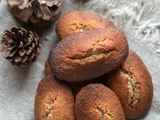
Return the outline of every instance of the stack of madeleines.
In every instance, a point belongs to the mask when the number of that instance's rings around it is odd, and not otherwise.
[[[46,77],[41,80],[38,86],[37,93],[35,99],[35,105],[34,112],[35,120],[127,120],[134,120],[145,116],[148,112],[151,106],[153,95],[153,88],[151,76],[145,65],[138,55],[133,50],[129,49],[127,40],[125,34],[120,30],[110,21],[97,15],[84,11],[70,11],[60,18],[56,26],[56,31],[58,36],[61,40],[57,44],[50,52],[49,57],[46,61],[45,66]]]

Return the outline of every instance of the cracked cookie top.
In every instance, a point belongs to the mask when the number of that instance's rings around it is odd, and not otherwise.
[[[74,34],[65,38],[57,44],[55,48],[50,52],[49,58],[49,62],[51,69],[55,76],[61,80],[64,80],[74,82],[83,81],[101,76],[108,72],[117,67],[127,58],[128,54],[128,42],[123,32],[115,28],[106,29],[104,28],[100,28],[98,29],[94,29],[85,31],[81,33]]]
[[[97,84],[90,84],[82,88],[78,94],[77,93],[75,104],[75,115],[77,120],[125,120],[125,116],[123,110],[123,109],[118,98],[110,89],[105,86],[101,84],[95,83]]]
[[[75,10],[76,11],[71,11],[67,13],[63,16],[62,17],[59,21],[56,26],[56,30],[57,34],[58,35],[60,39],[62,39],[68,36],[76,33],[81,32],[88,30],[90,30],[96,28],[104,28],[115,27],[115,25],[110,21],[98,15],[85,11],[81,11]]]
[[[71,90],[67,85],[62,82],[58,81],[54,78],[54,76],[49,75],[47,76],[41,80],[38,86],[38,87],[35,99],[34,112],[35,120],[74,120],[74,98]]]
[[[129,52],[129,54],[127,58],[122,65],[108,74],[106,74],[106,83],[109,88],[114,91],[119,98],[124,109],[126,116],[127,119],[137,119],[142,117],[146,115],[149,110],[151,106],[153,95],[153,88],[152,79],[150,74],[148,70],[145,65],[141,59],[134,51],[130,49]]]

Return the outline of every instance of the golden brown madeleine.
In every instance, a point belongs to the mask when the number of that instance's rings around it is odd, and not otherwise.
[[[134,51],[130,50],[129,53],[129,55],[125,62],[123,63],[121,67],[118,68],[110,73],[106,75],[106,83],[109,88],[114,91],[119,98],[124,109],[125,114],[127,119],[136,119],[145,116],[149,110],[150,109],[153,95],[153,88],[151,76],[149,72],[143,62],[139,57]]]
[[[52,76],[48,76],[44,78],[40,81],[40,82],[38,86],[37,93],[35,99],[34,114],[35,120],[74,120],[74,98],[71,90],[68,86],[63,83],[58,81]]]
[[[48,75],[53,75],[53,74],[50,67],[48,61],[48,57],[45,63],[45,74]]]
[[[101,84],[89,84],[81,89],[79,93],[77,94],[75,104],[75,114],[76,120],[125,120],[125,117],[123,109],[120,102],[118,98],[115,94],[115,93],[105,86]]]
[[[106,73],[119,66],[127,58],[128,54],[128,43],[126,38],[123,32],[117,29],[112,28],[110,29],[106,29],[100,28],[98,29],[88,30],[84,32],[80,33],[74,34],[65,38],[57,44],[55,48],[50,52],[49,59],[49,64],[53,73],[58,79],[67,81],[74,82],[82,81],[92,79],[101,76]]]
[[[77,11],[71,11],[67,13],[63,16],[62,17],[59,21],[56,26],[56,30],[57,34],[58,35],[60,39],[62,39],[68,36],[79,32],[83,32],[83,31],[92,29],[97,28],[102,28],[115,27],[115,25],[110,21],[102,17],[92,13],[85,11],[81,11],[75,10]]]

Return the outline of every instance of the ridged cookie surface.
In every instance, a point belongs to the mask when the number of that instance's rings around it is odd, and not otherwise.
[[[96,29],[85,31],[81,33],[74,34],[65,38],[57,44],[55,48],[50,52],[49,59],[49,63],[52,71],[57,78],[61,80],[64,80],[73,82],[82,81],[98,77],[114,69],[120,65],[127,58],[128,54],[128,43],[126,38],[123,32],[115,28],[107,29],[99,28],[101,29]]]
[[[44,78],[40,81],[40,82],[38,86],[37,93],[35,98],[34,115],[35,120],[74,120],[74,98],[71,90],[68,86],[63,83],[58,81],[52,76],[48,76]]]
[[[124,109],[125,114],[127,119],[137,119],[146,115],[149,110],[151,106],[153,95],[153,90],[152,79],[150,74],[142,60],[140,58],[134,51],[130,50],[129,53],[129,55],[125,62],[118,68],[110,73],[106,75],[106,83],[109,88],[114,91],[119,98],[121,102]]]
[[[75,104],[75,114],[76,120],[125,120],[125,117],[123,109],[118,98],[115,94],[115,93],[105,86],[101,84],[89,84],[81,89],[79,93],[77,94]]]
[[[98,15],[85,11],[81,11],[75,10],[77,11],[71,11],[67,13],[63,16],[62,17],[59,21],[56,26],[56,30],[57,34],[58,35],[60,39],[62,39],[68,36],[79,32],[83,32],[83,31],[92,29],[97,28],[102,28],[115,27],[113,23],[110,21]]]

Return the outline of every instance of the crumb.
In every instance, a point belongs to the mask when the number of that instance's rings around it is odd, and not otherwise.
[[[49,39],[47,35],[45,38],[46,41],[49,41]]]

